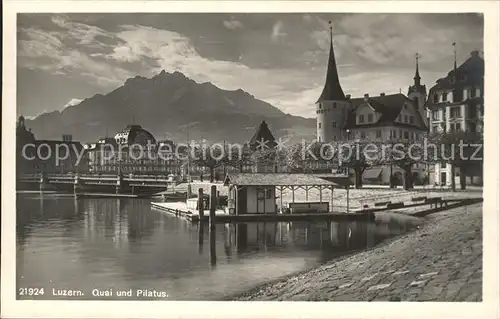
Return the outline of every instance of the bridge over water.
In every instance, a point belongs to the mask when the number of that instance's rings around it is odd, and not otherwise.
[[[69,192],[82,193],[87,192],[113,194],[128,194],[135,195],[156,193],[180,183],[174,179],[165,176],[145,175],[126,175],[120,174],[116,175],[108,174],[40,174],[25,174],[18,177],[17,182],[17,190],[29,190],[50,191]]]

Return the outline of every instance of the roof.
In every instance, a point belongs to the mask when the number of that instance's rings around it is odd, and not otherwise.
[[[396,93],[396,94],[377,96],[376,97],[360,98],[350,99],[353,107],[348,115],[346,125],[346,129],[363,128],[368,127],[392,125],[399,126],[403,126],[419,128],[425,129],[425,123],[418,115],[417,117],[421,119],[415,124],[396,123],[395,121],[400,113],[404,104],[411,101],[411,100],[401,93]],[[383,114],[376,123],[369,123],[361,125],[356,125],[356,109],[364,105],[368,105],[377,112]],[[416,110],[417,115],[421,113]]]
[[[324,87],[322,92],[319,98],[316,103],[319,103],[323,101],[341,101],[346,100],[346,98],[339,81],[339,78],[336,63],[333,47],[333,41],[331,41],[330,48],[326,79]]]
[[[247,186],[338,186],[338,184],[326,180],[310,174],[292,174],[270,173],[237,173],[235,174],[228,174],[224,182],[225,185],[234,184],[232,185]]]
[[[125,139],[125,143],[130,145],[133,144],[148,144],[148,141],[151,141],[151,144],[156,144],[156,141],[154,137],[151,133],[144,129],[139,125],[129,125],[124,129],[115,135],[115,139],[118,143],[123,137]],[[119,143],[122,144],[124,143]]]
[[[352,185],[352,182],[350,178],[344,174],[324,173],[322,174],[314,174],[314,176],[333,182],[341,186],[345,186]]]
[[[266,146],[269,148],[274,148],[277,144],[274,136],[270,130],[266,122],[262,121],[249,143],[250,147],[254,148],[258,147],[260,142],[264,141]]]
[[[444,77],[437,80],[435,85],[429,90],[429,99],[433,98],[431,93],[436,91],[450,89],[460,89],[471,86],[480,85],[484,84],[484,61],[482,57],[480,57],[478,51],[472,51],[470,57],[465,62],[455,69],[453,69]]]

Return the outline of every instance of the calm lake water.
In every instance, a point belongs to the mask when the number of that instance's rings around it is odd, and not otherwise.
[[[25,287],[35,287],[44,288],[44,296],[17,296],[21,299],[119,299],[117,291],[133,289],[133,296],[128,299],[141,299],[136,290],[158,291],[156,297],[149,295],[154,300],[163,291],[163,299],[174,300],[216,300],[228,295],[246,291],[258,285],[277,278],[314,267],[345,253],[370,247],[384,239],[407,231],[416,225],[415,220],[389,215],[370,223],[317,223],[253,223],[242,225],[218,225],[216,231],[216,265],[211,264],[208,226],[204,228],[202,245],[200,245],[198,226],[150,208],[150,201],[138,199],[78,199],[53,195],[17,194],[17,279],[18,293]],[[84,296],[54,296],[53,293],[66,290],[80,290]],[[112,290],[114,295],[110,297],[101,296]]]

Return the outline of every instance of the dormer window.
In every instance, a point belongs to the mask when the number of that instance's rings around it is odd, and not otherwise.
[[[363,124],[364,122],[364,115],[359,115],[359,116],[358,120],[360,124]]]
[[[369,123],[373,122],[373,114],[368,114],[367,118],[367,122]]]
[[[439,96],[436,92],[436,94],[434,94],[433,99],[434,99],[434,103],[438,103],[439,101]]]
[[[320,111],[322,108],[322,104],[320,102],[319,107]]]
[[[407,106],[408,108],[407,104],[404,104],[404,109],[407,110]]]
[[[447,100],[447,94],[448,96],[447,92],[443,92],[445,93],[442,93],[442,102],[446,102]]]
[[[449,80],[450,84],[455,84],[456,82],[456,77],[455,76],[451,76]]]

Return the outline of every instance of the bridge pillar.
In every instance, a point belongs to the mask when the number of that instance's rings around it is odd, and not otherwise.
[[[128,185],[128,184],[124,179],[123,174],[119,173],[117,177],[116,188],[116,194],[120,194],[124,192]]]
[[[40,177],[39,184],[39,188],[40,192],[46,191],[49,185],[48,180],[48,179],[47,175],[43,172],[42,172]]]
[[[74,194],[77,194],[81,192],[83,187],[81,179],[80,179],[78,174],[75,175],[74,186]]]

